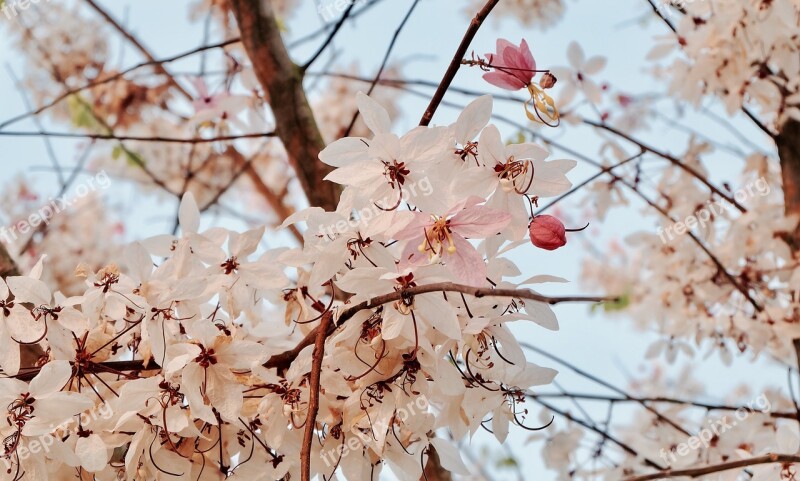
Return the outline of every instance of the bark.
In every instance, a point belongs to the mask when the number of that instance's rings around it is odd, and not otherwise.
[[[800,122],[790,119],[783,126],[780,132],[775,138],[780,160],[786,215],[800,215]],[[800,224],[788,240],[796,257],[800,246]],[[798,370],[800,370],[800,339],[793,339],[793,346],[795,350]],[[800,423],[800,409],[798,409],[798,420]]]
[[[429,481],[452,481],[451,473],[442,466],[438,455],[435,449],[431,446],[429,453],[428,459],[425,466],[422,481],[426,480]]]
[[[0,276],[4,279],[9,276],[19,276],[20,274],[16,263],[6,248],[4,244],[0,243]]]
[[[775,138],[778,149],[782,174],[785,207],[787,215],[796,214],[800,214],[800,122],[790,119],[783,127],[781,131]]]
[[[322,180],[333,169],[319,161],[319,154],[325,145],[314,118],[303,88],[303,71],[293,63],[283,42],[271,3],[260,0],[228,0],[241,32],[241,39],[251,61],[257,78],[267,93],[276,123],[276,133],[283,143],[292,164],[311,205],[334,211],[338,203],[339,192],[337,185]]]

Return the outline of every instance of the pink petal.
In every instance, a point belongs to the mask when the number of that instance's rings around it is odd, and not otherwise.
[[[494,86],[505,89],[514,91],[522,89],[526,86],[522,81],[515,77],[504,72],[496,71],[492,71],[483,75],[483,79]]]
[[[454,235],[453,240],[456,247],[456,252],[452,254],[445,254],[445,260],[446,266],[459,280],[465,284],[476,287],[485,287],[487,283],[486,279],[487,271],[483,258],[473,246],[466,240],[458,235]]]
[[[424,237],[418,237],[418,238],[410,240],[406,245],[400,258],[398,266],[399,270],[403,270],[409,267],[428,265],[429,261],[429,257],[427,252],[420,252],[418,248],[424,241]]]
[[[419,237],[424,235],[424,229],[433,226],[429,215],[416,212],[414,218],[404,227],[392,236],[394,238],[398,240],[405,240]]]
[[[506,39],[498,38],[496,42],[496,51],[498,55],[501,55],[503,51],[509,48],[516,49],[516,45]]]
[[[511,221],[511,217],[508,213],[482,206],[473,206],[464,210],[452,218],[450,224],[452,231],[469,238],[485,238],[496,234],[503,230]]]
[[[536,63],[528,44],[526,40],[523,38],[520,48],[526,67],[532,70],[536,70]]]

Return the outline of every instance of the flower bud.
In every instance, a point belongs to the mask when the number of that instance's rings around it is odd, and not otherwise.
[[[555,86],[557,79],[552,73],[546,72],[542,77],[539,83],[542,89],[549,89]]]
[[[567,241],[566,236],[566,230],[564,224],[555,217],[548,215],[535,216],[529,227],[531,242],[537,247],[547,250],[555,250],[565,245]]]

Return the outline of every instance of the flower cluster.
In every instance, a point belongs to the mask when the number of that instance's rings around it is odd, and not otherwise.
[[[796,34],[800,6],[797,2],[750,0],[743,1],[710,0],[687,3],[684,7],[687,15],[682,15],[676,26],[677,42],[673,35],[664,36],[650,52],[650,59],[668,58],[670,62],[657,71],[670,81],[670,92],[696,105],[708,94],[720,96],[730,115],[745,105],[755,105],[760,109],[762,118],[774,124],[777,131],[788,118],[800,119],[800,87],[797,81],[800,71],[796,53],[800,45],[800,40]],[[680,48],[680,55],[670,55]]]
[[[509,281],[521,272],[505,255],[513,248],[535,249],[525,239],[530,222],[529,207],[536,198],[560,195],[572,186],[565,174],[575,166],[574,160],[546,160],[549,152],[535,144],[505,145],[496,126],[488,125],[493,103],[488,95],[472,102],[453,125],[415,129],[401,136],[391,133],[389,114],[371,98],[359,93],[356,100],[370,136],[339,139],[322,151],[321,160],[335,167],[328,179],[345,186],[336,213],[313,207],[294,214],[283,225],[306,224],[303,247],[262,249],[264,226],[241,233],[221,228],[202,229],[199,207],[192,192],[185,193],[179,212],[180,236],[161,235],[127,245],[121,262],[97,269],[84,264],[77,273],[85,283],[71,298],[42,281],[49,267],[42,257],[27,274],[0,281],[0,365],[9,378],[0,379],[5,414],[3,456],[11,479],[46,479],[49,474],[73,465],[99,479],[220,479],[225,476],[253,479],[299,478],[300,461],[296,455],[309,422],[320,440],[312,443],[311,471],[329,476],[338,468],[347,479],[363,479],[387,466],[401,479],[419,480],[424,453],[434,446],[446,469],[466,472],[454,444],[430,434],[446,426],[457,440],[475,433],[490,417],[496,438],[503,442],[511,425],[533,424],[523,406],[528,388],[549,383],[557,372],[527,361],[508,324],[527,319],[550,329],[558,328],[551,308],[524,286],[553,279],[538,275],[520,283]],[[331,320],[319,361],[310,341],[325,318]],[[20,361],[21,345],[39,345],[42,355],[33,368]],[[347,222],[348,230],[324,230],[323,225],[349,219],[353,212],[371,212],[374,218]],[[425,177],[436,195],[422,196],[407,187]],[[85,413],[101,406],[114,415],[84,423]],[[319,386],[314,390],[313,364],[321,362]],[[337,450],[351,438],[359,439],[357,449]],[[426,409],[404,409],[422,397]],[[375,199],[398,199],[374,210]],[[319,414],[311,414],[312,399],[317,399]],[[73,419],[76,429],[63,429]]]

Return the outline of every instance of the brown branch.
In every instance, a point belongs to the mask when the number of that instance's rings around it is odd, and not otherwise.
[[[376,297],[344,309],[337,320],[337,325],[341,325],[360,311],[400,300],[405,296],[439,292],[458,292],[479,298],[488,296],[517,298],[537,301],[552,305],[569,302],[598,302],[613,301],[613,299],[602,297],[582,297],[578,296],[558,297],[552,297],[541,295],[529,289],[502,289],[478,288],[446,282],[419,286]],[[314,343],[317,335],[318,327],[313,330],[291,350],[272,356],[263,367],[286,370],[304,348]],[[331,325],[325,335],[330,335],[337,326]]]
[[[674,421],[662,414],[654,408],[646,404],[644,401],[630,395],[622,389],[608,382],[603,380],[592,374],[563,359],[533,345],[522,341],[521,346],[535,352],[568,368],[577,374],[626,398],[626,399],[639,404],[658,419],[666,423],[687,436],[692,436],[692,434]]]
[[[555,414],[560,416],[598,434],[605,440],[609,441],[628,453],[635,457],[642,457],[646,464],[656,469],[664,469],[658,463],[643,456],[637,451],[629,445],[618,439],[606,431],[579,418],[574,417],[573,415],[537,398],[532,398],[533,401]]]
[[[100,140],[127,141],[174,143],[196,144],[207,143],[222,141],[230,141],[240,139],[247,139],[271,137],[275,136],[276,132],[255,133],[221,136],[209,138],[183,138],[154,136],[150,137],[104,134],[90,134],[63,132],[32,132],[0,131],[0,136],[34,137],[41,136],[61,138],[70,138]]]
[[[115,19],[104,9],[93,0],[85,0],[89,6],[95,10],[100,15],[115,29],[134,46],[138,49],[146,59],[154,65],[159,72],[167,77],[170,84],[174,86],[183,96],[190,100],[193,98],[175,79],[160,62],[159,64],[156,59],[144,45],[132,34]]]
[[[443,467],[439,456],[432,444],[430,444],[427,452],[428,456],[428,459],[424,467],[423,475],[420,481],[452,481],[452,476],[450,472]]]
[[[456,52],[453,57],[447,70],[421,120],[419,126],[428,126],[457,73],[461,65],[461,62],[479,29],[494,7],[498,4],[499,0],[488,0],[484,7],[480,10],[472,20]]]
[[[338,203],[339,192],[338,185],[322,180],[333,168],[319,161],[319,154],[325,145],[314,118],[303,88],[301,71],[292,61],[284,44],[271,4],[260,0],[228,0],[240,29],[243,44],[253,65],[256,76],[269,96],[269,100],[276,122],[276,133],[283,143],[294,169],[311,205],[321,207],[328,211],[334,211]]]
[[[736,406],[704,403],[695,401],[665,397],[644,397],[614,396],[584,393],[568,392],[561,393],[528,393],[526,397],[545,399],[573,399],[614,403],[645,403],[681,405],[711,411],[730,411],[745,410],[752,411],[753,409],[747,406]],[[762,413],[766,416],[778,419],[796,419],[796,414],[793,412],[774,412],[770,411]]]
[[[441,292],[458,292],[479,298],[488,296],[517,298],[531,300],[552,305],[569,302],[597,302],[614,301],[614,299],[602,297],[583,297],[577,296],[555,297],[545,296],[528,289],[502,289],[480,288],[446,282],[419,286],[376,297],[367,301],[344,308],[336,323],[340,325],[348,320],[361,310],[372,308],[399,300],[404,296]],[[310,332],[293,348],[284,352],[274,355],[262,365],[266,368],[275,368],[281,371],[287,369],[303,349],[315,343],[319,333],[320,325]],[[113,366],[119,370],[138,370],[159,368],[153,362],[146,367],[141,360],[111,362],[96,364],[100,366]],[[20,379],[30,379],[38,373],[38,368],[14,376]],[[331,323],[326,326],[325,337],[330,336],[337,326]]]
[[[622,481],[647,481],[679,477],[687,477],[694,478],[710,474],[757,465],[765,464],[778,463],[787,464],[800,463],[800,456],[796,455],[780,454],[771,453],[761,456],[724,463],[696,468],[691,468],[679,470],[663,470],[659,472],[638,476],[634,476],[626,478]]]
[[[300,453],[301,457],[301,481],[310,481],[310,468],[311,462],[310,458],[316,420],[319,408],[320,383],[325,341],[327,337],[326,333],[333,320],[333,313],[329,312],[322,317],[315,340],[315,345],[312,358],[312,363],[310,375],[308,412],[306,417],[304,435]]]
[[[11,256],[4,244],[0,242],[0,277],[4,279],[9,276],[20,276],[21,274],[15,261]]]
[[[300,67],[301,72],[306,71],[322,54],[332,42],[335,37],[348,18],[350,17],[351,13],[356,5],[356,1],[351,1],[350,5],[346,9],[331,31],[326,39],[308,61]]]
[[[237,166],[244,166],[245,172],[253,183],[257,191],[272,208],[281,223],[289,217],[293,213],[291,208],[285,205],[283,198],[273,192],[271,188],[265,184],[262,178],[252,165],[244,157],[239,151],[232,146],[227,149],[226,153],[232,157]],[[294,224],[288,227],[301,246],[304,242],[303,235]]]
[[[738,202],[734,196],[725,193],[720,189],[714,185],[703,175],[695,169],[673,156],[644,143],[621,131],[604,123],[600,123],[586,119],[582,119],[585,124],[601,129],[620,137],[636,145],[641,149],[654,154],[668,161],[683,170],[703,184],[713,192],[733,205],[742,213],[746,213],[747,209]]]

